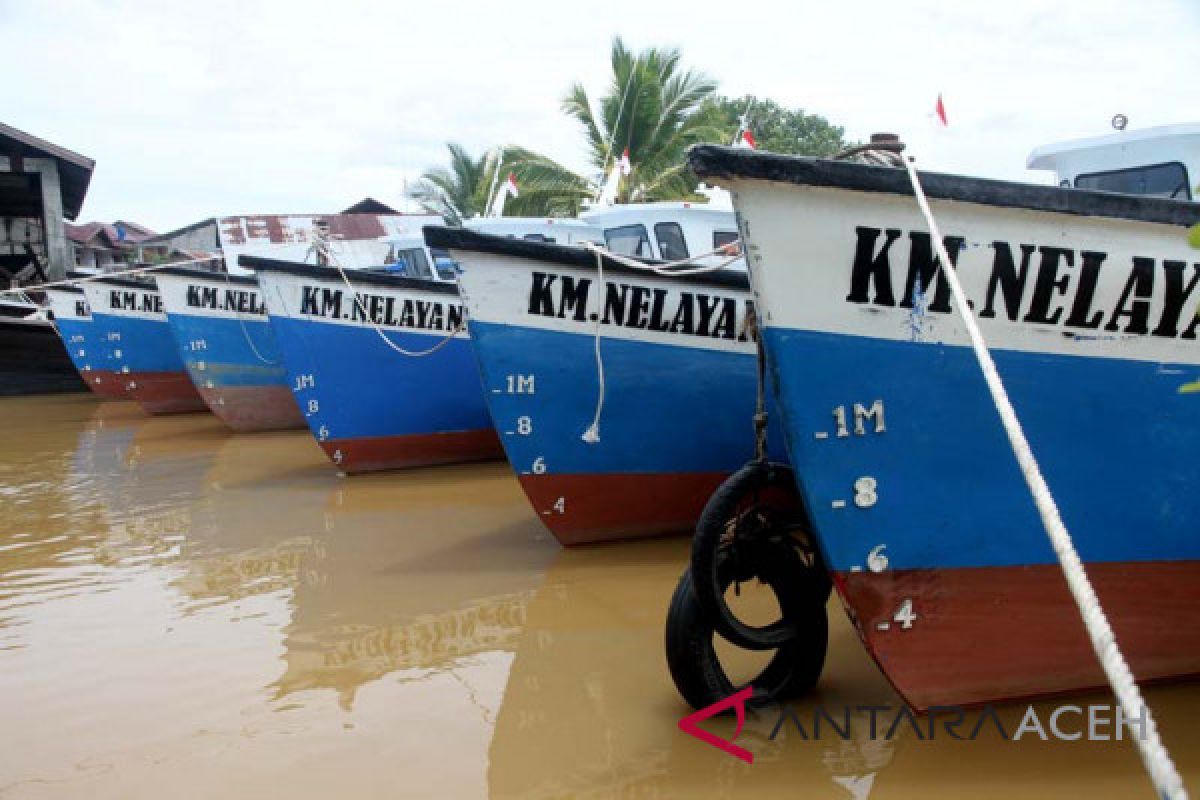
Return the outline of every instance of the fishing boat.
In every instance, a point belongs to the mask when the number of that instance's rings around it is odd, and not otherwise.
[[[538,515],[560,542],[569,545],[680,532],[691,529],[713,489],[756,452],[752,419],[756,398],[756,347],[745,327],[751,296],[744,266],[716,269],[728,256],[703,257],[692,266],[715,268],[702,274],[665,275],[637,268],[577,244],[506,238],[469,229],[426,228],[429,246],[446,248],[463,267],[459,280],[486,397],[509,460]],[[596,229],[610,254],[633,258],[678,261],[730,246],[738,237],[732,211],[693,203],[651,203],[603,207],[580,216]],[[597,436],[586,436],[600,406]],[[776,434],[772,440],[782,458],[782,438]]]
[[[162,298],[154,284],[144,280],[109,276],[93,279],[82,283],[100,345],[101,368],[115,373],[123,380],[129,397],[150,414],[165,414],[206,410],[206,405],[194,386],[181,358],[162,306]]]
[[[688,163],[699,176],[734,193],[791,461],[823,558],[867,648],[906,701],[919,710],[1070,691],[1104,684],[1103,674],[976,360],[905,169],[703,146],[692,149]],[[1029,166],[1056,169],[1059,187],[924,172],[921,181],[956,269],[1053,496],[1137,680],[1158,680],[1200,671],[1200,539],[1195,532],[1200,513],[1200,353],[1197,349],[1200,253],[1187,244],[1187,227],[1200,221],[1200,204],[1189,202],[1200,167],[1200,125],[1115,134],[1038,149]]]
[[[454,283],[454,271],[447,259],[427,250],[419,236],[394,240],[387,262],[392,266],[375,269],[349,269],[345,265],[323,266],[249,255],[239,256],[239,265],[255,271],[291,388],[305,420],[322,448],[341,471],[351,473],[497,458],[502,454],[484,402]]]
[[[49,308],[53,316],[54,325],[70,359],[87,387],[98,396],[109,399],[122,399],[126,397],[125,380],[100,360],[104,348],[96,330],[86,298],[82,289],[77,286],[64,285],[44,289]]]
[[[54,324],[45,310],[22,293],[0,294],[0,396],[84,391],[84,384],[58,336]]]
[[[304,427],[304,419],[292,394],[285,366],[267,319],[266,308],[254,275],[236,266],[239,254],[257,254],[283,260],[303,261],[311,256],[314,230],[325,231],[344,262],[357,266],[382,263],[390,249],[389,239],[417,229],[434,217],[393,213],[368,213],[351,210],[339,214],[226,216],[206,221],[212,236],[207,245],[215,248],[212,268],[173,267],[155,272],[167,319],[178,344],[182,359],[198,390],[214,414],[235,431],[271,430]]]
[[[267,320],[266,311],[256,279],[250,276],[179,267],[161,269],[154,274],[169,325],[186,371],[208,408],[234,431],[255,431],[304,427],[304,419],[292,393],[283,361]]]

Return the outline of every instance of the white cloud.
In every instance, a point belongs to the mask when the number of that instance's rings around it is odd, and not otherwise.
[[[694,2],[616,2],[586,6],[547,2],[374,3],[220,2],[180,5],[158,2],[0,2],[5,63],[24,65],[0,86],[4,121],[98,160],[84,218],[132,218],[165,230],[215,213],[335,210],[368,194],[398,203],[404,180],[443,160],[446,140],[460,141],[474,151],[508,141],[526,144],[581,169],[586,166],[580,133],[558,108],[563,92],[576,79],[597,93],[606,86],[608,42],[618,32],[634,47],[656,44],[681,46],[688,64],[715,76],[726,94],[752,93],[823,114],[860,139],[879,129],[901,133],[928,168],[1012,178],[1035,177],[1022,168],[1028,150],[1046,141],[1105,132],[1112,113],[1126,113],[1135,127],[1200,119],[1200,6],[1192,0],[1032,0],[933,2],[786,3],[704,7]],[[944,93],[952,125],[941,131],[930,115],[939,90]]]

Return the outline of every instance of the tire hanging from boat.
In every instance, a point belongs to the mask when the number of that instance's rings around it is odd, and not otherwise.
[[[698,709],[730,696],[737,689],[720,662],[713,643],[716,635],[743,649],[775,651],[765,667],[748,683],[755,688],[752,703],[763,704],[812,689],[824,666],[828,636],[825,606],[831,584],[808,533],[807,515],[795,486],[792,472],[788,466],[755,461],[745,466],[725,481],[710,498],[699,521],[693,541],[691,564],[682,576],[672,598],[666,624],[666,648],[669,671],[678,690],[688,703]],[[781,618],[767,626],[753,627],[739,620],[725,601],[726,590],[752,580],[760,581],[774,592]]]

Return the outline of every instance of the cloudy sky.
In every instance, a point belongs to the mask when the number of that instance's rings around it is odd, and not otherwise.
[[[558,110],[562,94],[577,79],[596,93],[606,87],[609,43],[619,33],[633,46],[678,45],[687,64],[714,76],[725,94],[751,93],[824,115],[859,140],[880,129],[899,132],[925,167],[1005,178],[1038,178],[1024,170],[1024,158],[1037,143],[1108,132],[1111,115],[1124,112],[1134,128],[1200,119],[1200,0],[860,0],[851,4],[795,0],[783,3],[579,2],[269,2],[208,0],[202,3],[42,0],[0,0],[0,33],[8,76],[0,85],[0,120],[89,156],[98,162],[82,219],[136,219],[163,231],[220,213],[335,211],[367,195],[400,204],[405,180],[444,160],[447,139],[477,151],[506,141],[530,146],[582,171],[586,165],[580,130]],[[931,109],[942,91],[951,123],[947,130],[934,126]]]

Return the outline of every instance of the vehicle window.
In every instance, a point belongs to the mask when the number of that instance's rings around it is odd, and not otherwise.
[[[434,259],[435,268],[439,277],[443,280],[456,280],[458,274],[460,270],[459,265],[450,255],[448,251],[438,248],[430,248]]]
[[[1075,178],[1075,188],[1080,188],[1147,196],[1186,200],[1192,199],[1187,171],[1182,163],[1174,162],[1141,167],[1080,175]]]
[[[537,233],[523,235],[524,240],[551,243],[556,242],[556,238]]]
[[[673,222],[655,223],[654,230],[662,260],[670,261],[687,259],[689,254],[680,224]]]
[[[395,261],[397,265],[403,265],[404,271],[409,277],[418,278],[432,278],[433,274],[423,250],[418,248],[396,250]]]
[[[737,241],[740,235],[735,231],[713,231],[713,249],[716,250]]]
[[[653,254],[645,225],[635,224],[608,229],[604,231],[606,246],[616,254],[642,258],[652,258]]]

